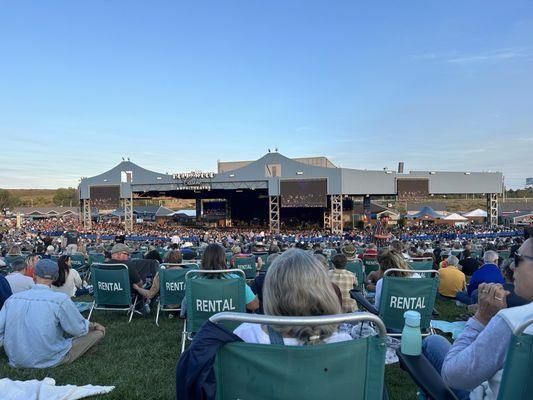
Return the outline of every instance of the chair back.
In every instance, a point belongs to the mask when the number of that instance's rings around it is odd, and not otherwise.
[[[409,310],[413,310],[418,311],[421,315],[421,319],[420,326],[422,331],[429,329],[430,322],[439,282],[438,275],[438,271],[432,270],[424,270],[418,271],[398,269],[388,269],[384,274],[381,295],[381,300],[379,306],[379,315],[388,329],[401,330],[404,325],[404,319],[403,314]],[[417,273],[427,275],[419,278],[389,276],[393,272],[403,272],[409,274]]]
[[[25,258],[21,255],[6,255],[4,258],[5,263],[8,270],[11,270],[11,264],[16,261],[18,260],[25,261]]]
[[[379,263],[376,255],[376,257],[367,258],[363,258],[363,262],[365,269],[364,268],[365,274],[366,275],[367,275],[371,272],[376,271],[379,269]]]
[[[125,264],[102,264],[94,263],[91,267],[91,273],[95,302],[97,307],[102,306],[131,306],[131,292],[128,268]]]
[[[504,400],[508,399],[519,400],[528,400],[533,398],[533,381],[531,378],[533,375],[533,330],[531,326],[533,323],[533,319],[530,319],[515,330],[510,345],[506,358],[502,378],[498,395],[498,400]]]
[[[198,264],[178,264],[162,263],[159,269],[160,299],[160,304],[163,308],[170,305],[180,305],[185,295],[185,276],[187,272],[194,269],[198,269]],[[182,268],[170,268],[177,266]]]
[[[499,257],[501,260],[505,260],[509,258],[509,255],[511,253],[507,250],[501,250],[499,251],[498,252]]]
[[[230,311],[245,312],[246,308],[245,293],[245,275],[243,270],[239,269],[229,269],[227,270],[191,270],[186,273],[185,278],[185,287],[187,303],[187,331],[193,333],[197,332],[206,320],[216,313],[224,311]],[[213,278],[208,277],[213,274]]]
[[[256,276],[256,269],[255,256],[252,255],[252,256],[240,258],[235,258],[234,261],[234,268],[237,268],[243,270],[246,279],[254,279]]]
[[[284,317],[250,314],[224,313],[214,315],[210,320],[215,323],[226,321],[257,323],[271,325],[316,325],[350,323],[370,321],[378,328],[380,336],[374,336],[334,343],[308,346],[290,346],[270,344],[256,344],[240,342],[228,343],[221,347],[217,353],[214,365],[217,391],[216,398],[220,400],[239,399],[256,399],[267,400],[302,399],[310,400],[333,399],[381,399],[383,391],[386,344],[386,332],[383,322],[376,316],[368,313],[346,314],[312,317]]]
[[[431,258],[416,258],[409,261],[408,260],[408,265],[414,270],[420,271],[421,270],[431,270],[433,267],[433,259]]]
[[[133,259],[142,259],[144,258],[143,253],[142,251],[134,251],[133,253],[132,251],[130,258]]]
[[[350,271],[351,272],[356,276],[358,285],[358,289],[362,292],[364,288],[365,274],[364,276],[363,266],[363,262],[360,260],[351,260],[353,261],[348,261],[346,265],[346,270]]]
[[[96,253],[92,252],[94,253],[89,253],[89,265],[91,265],[94,263],[104,263],[105,259],[105,254],[101,253]]]
[[[71,264],[73,269],[78,270],[78,271],[82,269],[86,266],[85,258],[83,254],[81,253],[72,253],[70,256]]]

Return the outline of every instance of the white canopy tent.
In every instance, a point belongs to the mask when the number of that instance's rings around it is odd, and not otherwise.
[[[464,217],[471,218],[486,218],[487,216],[487,212],[484,210],[478,208],[474,210],[463,214]]]

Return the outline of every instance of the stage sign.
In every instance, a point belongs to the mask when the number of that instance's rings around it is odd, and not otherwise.
[[[215,173],[211,172],[206,172],[195,171],[188,173],[181,173],[173,174],[173,179],[178,180],[177,190],[211,190],[211,186],[210,182],[206,182],[206,180],[210,180],[214,177]]]
[[[304,179],[302,180],[284,180],[280,181],[281,207],[289,208],[292,207],[327,207],[327,179]]]

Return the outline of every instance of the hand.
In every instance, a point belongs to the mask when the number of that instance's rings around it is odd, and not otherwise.
[[[92,326],[92,330],[100,331],[105,335],[106,330],[104,326],[100,324],[96,323],[93,323]]]
[[[478,290],[478,303],[479,307],[474,317],[483,325],[487,325],[493,316],[502,309],[507,308],[506,296],[510,293],[504,290],[501,284],[480,284]]]

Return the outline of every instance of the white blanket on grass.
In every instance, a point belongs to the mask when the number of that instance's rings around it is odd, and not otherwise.
[[[7,378],[0,379],[0,398],[7,400],[75,400],[84,398],[90,396],[109,393],[116,387],[112,386],[95,386],[91,385],[79,386],[71,385],[57,386],[54,379],[47,377],[42,380],[14,381]]]

